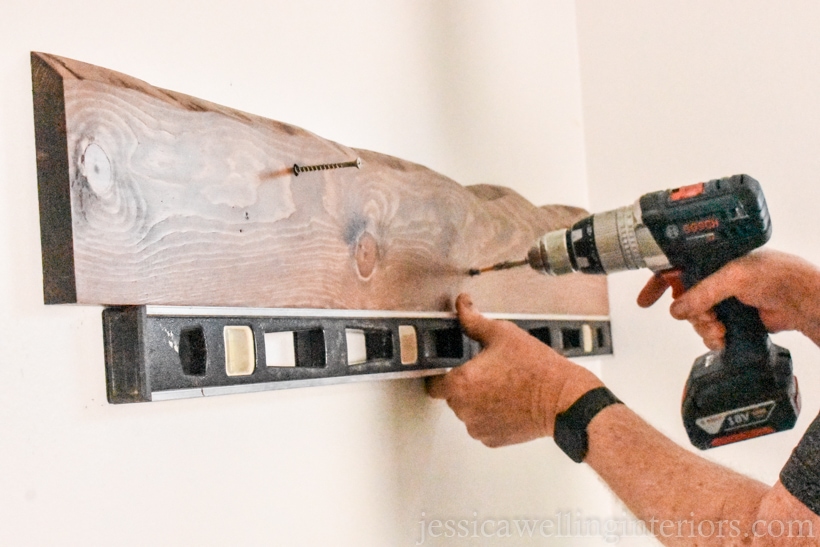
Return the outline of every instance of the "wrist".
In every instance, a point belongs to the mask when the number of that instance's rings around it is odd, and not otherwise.
[[[804,327],[800,328],[799,331],[814,342],[816,345],[820,346],[820,318],[811,318],[806,321]]]
[[[800,323],[797,330],[815,342],[815,344],[820,345],[820,302],[817,297],[820,292],[820,271],[813,268],[812,275],[807,277],[801,286],[804,288],[803,295],[799,302],[799,308]]]
[[[593,373],[586,369],[578,365],[573,364],[574,369],[563,385],[556,404],[556,414],[566,411],[574,403],[583,395],[594,388],[604,387],[604,383]]]
[[[564,412],[568,409],[583,395],[593,389],[604,386],[603,382],[593,373],[577,364],[567,361],[568,367],[563,379],[558,387],[557,395],[554,396],[553,401],[545,417],[545,428],[549,436],[554,436],[555,417],[559,414]]]
[[[589,447],[589,437],[587,429],[592,420],[603,410],[609,406],[622,403],[607,387],[598,387],[586,392],[567,410],[557,415],[555,420],[554,439],[559,448],[573,460],[577,463],[581,463],[585,460]]]

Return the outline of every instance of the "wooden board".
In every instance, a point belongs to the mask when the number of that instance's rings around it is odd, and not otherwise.
[[[302,129],[155,87],[137,79],[99,67],[43,53],[32,53],[32,67],[45,295],[46,303],[199,305],[394,310],[450,310],[455,296],[463,290],[472,293],[480,309],[493,312],[598,315],[608,314],[605,279],[577,274],[555,279],[524,269],[469,278],[467,268],[523,257],[534,240],[547,231],[568,225],[585,212],[577,208],[555,205],[536,207],[508,188],[489,186],[465,187],[425,167],[393,157],[328,141]],[[292,166],[350,161],[361,158],[361,167],[295,174]]]

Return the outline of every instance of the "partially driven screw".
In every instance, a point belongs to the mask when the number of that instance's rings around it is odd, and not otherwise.
[[[323,164],[307,166],[300,166],[296,164],[293,165],[293,172],[296,177],[302,172],[306,172],[343,168],[352,167],[361,168],[361,159],[357,158],[356,160],[346,162]]]

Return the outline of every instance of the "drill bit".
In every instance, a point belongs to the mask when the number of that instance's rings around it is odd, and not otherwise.
[[[530,263],[526,257],[525,259],[518,261],[507,261],[494,264],[494,265],[483,268],[473,268],[468,270],[468,275],[472,276],[476,276],[484,272],[505,270],[527,265]]]

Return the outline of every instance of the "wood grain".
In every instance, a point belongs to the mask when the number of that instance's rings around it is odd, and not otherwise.
[[[403,310],[449,310],[457,293],[469,290],[483,311],[606,315],[608,311],[605,279],[579,275],[550,278],[525,269],[470,278],[464,274],[468,268],[523,257],[534,240],[548,230],[566,226],[585,212],[561,205],[536,207],[508,188],[489,186],[465,187],[425,167],[393,157],[330,142],[302,129],[155,87],[129,76],[53,55],[32,53],[46,303],[148,304]],[[350,161],[361,157],[362,167],[293,174],[292,166]],[[47,255],[57,257],[59,268],[46,268]],[[64,131],[60,126],[60,106],[64,112]]]

